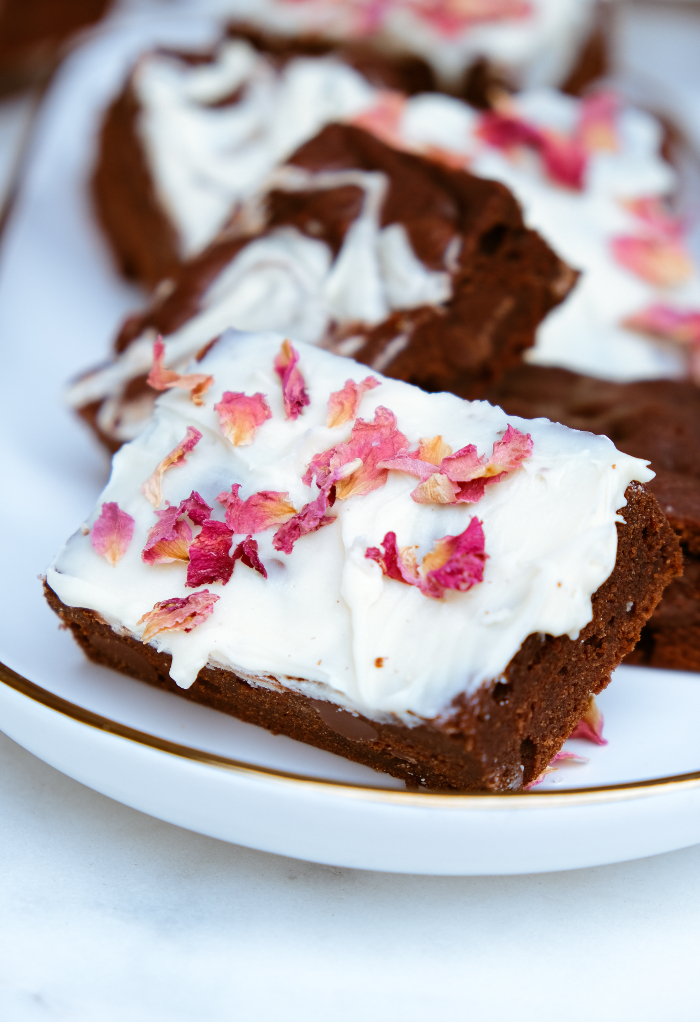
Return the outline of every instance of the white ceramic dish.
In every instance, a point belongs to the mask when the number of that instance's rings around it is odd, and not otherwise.
[[[526,873],[589,866],[653,854],[700,842],[700,677],[687,674],[623,668],[601,700],[610,745],[598,748],[579,741],[570,745],[591,760],[586,766],[564,767],[531,794],[496,796],[431,795],[406,792],[398,782],[338,758],[234,720],[87,663],[43,601],[38,577],[64,538],[84,519],[107,476],[107,459],[61,405],[60,388],[68,376],[99,360],[120,317],[138,301],[138,295],[116,278],[90,217],[84,191],[95,119],[129,57],[144,38],[174,42],[205,38],[211,27],[197,21],[185,27],[132,19],[91,43],[66,66],[41,115],[23,192],[5,238],[0,271],[0,334],[5,342],[3,399],[0,403],[3,472],[0,614],[0,658],[9,669],[0,671],[0,728],[33,753],[78,780],[130,806],[188,828],[253,847],[325,863],[380,870],[438,874]]]

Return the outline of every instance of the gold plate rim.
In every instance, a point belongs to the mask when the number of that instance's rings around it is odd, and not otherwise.
[[[384,802],[395,806],[449,809],[537,809],[621,801],[700,788],[700,770],[687,773],[644,780],[558,791],[502,792],[468,792],[405,791],[319,778],[252,764],[219,754],[171,741],[111,719],[70,701],[42,687],[0,662],[0,682],[23,696],[79,723],[166,754],[260,780],[275,781],[322,791],[332,790],[337,794],[355,799]]]

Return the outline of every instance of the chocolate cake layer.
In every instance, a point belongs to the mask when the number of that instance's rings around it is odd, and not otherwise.
[[[669,586],[659,607],[643,630],[641,641],[627,661],[652,666],[700,671],[700,389],[688,381],[657,380],[629,383],[615,383],[573,373],[557,368],[523,365],[511,370],[487,397],[509,413],[531,418],[542,416],[577,429],[607,435],[623,452],[649,460],[657,477],[647,486],[655,495],[680,541],[683,552],[684,575]]]
[[[525,227],[518,204],[505,186],[393,148],[359,127],[335,124],[327,127],[297,151],[288,164],[314,174],[345,171],[381,172],[389,182],[381,208],[379,228],[398,223],[404,228],[414,253],[428,270],[449,272],[452,296],[444,303],[397,309],[375,326],[351,320],[335,322],[317,340],[325,347],[347,354],[379,371],[431,391],[447,390],[478,399],[534,342],[536,328],[547,313],[568,295],[577,274],[558,258],[537,233]],[[216,242],[180,269],[143,312],[127,319],[114,346],[119,357],[148,330],[167,338],[202,311],[209,290],[247,244],[285,227],[326,244],[335,259],[351,225],[356,222],[363,207],[363,189],[354,184],[314,187],[312,178],[308,190],[275,188],[267,194],[257,215],[262,218],[255,233],[245,233],[245,218],[236,218]],[[146,373],[132,375],[123,389],[98,400],[71,400],[112,451],[125,437],[101,424],[100,414],[106,400],[119,402],[113,421],[154,396],[146,384]],[[352,337],[352,352],[343,346]],[[201,345],[213,339],[203,335]],[[224,325],[241,326],[238,320]]]
[[[658,603],[665,586],[681,570],[678,542],[653,496],[637,483],[627,488],[627,505],[621,510],[626,523],[617,525],[618,547],[614,572],[592,597],[593,618],[577,638],[529,635],[500,678],[478,689],[471,697],[458,698],[445,719],[428,721],[417,727],[384,723],[353,714],[329,702],[308,698],[269,679],[264,687],[252,684],[226,669],[204,667],[191,689],[182,690],[169,677],[171,656],[113,630],[92,611],[65,606],[46,585],[46,598],[91,660],[184,697],[403,779],[410,786],[463,790],[515,790],[538,778],[586,711],[591,696],[607,686],[612,671],[637,642],[642,627]]]

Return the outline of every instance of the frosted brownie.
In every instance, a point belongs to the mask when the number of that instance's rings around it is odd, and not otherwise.
[[[681,542],[683,554],[683,576],[671,583],[658,607],[643,630],[641,640],[628,662],[671,668],[700,671],[700,391],[696,384],[686,381],[658,380],[622,384],[614,383],[553,368],[523,366],[511,371],[489,397],[510,412],[527,418],[543,416],[574,428],[608,436],[618,447],[630,455],[649,459],[657,476],[648,484]]]
[[[447,388],[475,398],[533,343],[535,329],[548,311],[566,296],[576,276],[522,220],[518,205],[506,188],[440,162],[393,148],[359,126],[333,124],[308,142],[239,210],[226,232],[197,258],[189,262],[144,312],[129,319],[118,337],[113,361],[76,381],[68,398],[112,449],[135,435],[149,416],[155,393],[147,384],[155,334],[164,336],[166,367],[179,370],[225,328],[278,329],[292,338],[353,356],[374,369],[434,391]]]
[[[617,451],[612,442],[541,420],[526,422],[484,402],[465,402],[450,394],[430,394],[311,345],[292,345],[279,334],[245,335],[229,331],[185,375],[164,371],[157,342],[153,380],[166,389],[146,430],[115,455],[110,481],[88,522],[72,536],[46,574],[47,597],[90,658],[151,683],[419,785],[435,788],[514,790],[538,778],[634,644],[666,585],[681,567],[678,541],[645,484],[652,476],[644,462]]]
[[[329,122],[349,120],[375,105],[383,87],[406,91],[431,85],[429,69],[379,55],[370,48],[343,47],[332,53],[302,40],[281,42],[272,36],[238,29],[207,53],[153,51],[142,54],[107,111],[102,126],[93,183],[95,208],[123,273],[152,287],[168,276],[185,260],[199,254],[226,223],[236,205],[250,196],[267,174]]]

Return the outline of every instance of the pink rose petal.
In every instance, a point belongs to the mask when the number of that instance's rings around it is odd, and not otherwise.
[[[194,404],[200,406],[204,404],[203,396],[213,382],[213,376],[202,374],[193,374],[183,375],[165,368],[163,364],[165,347],[160,335],[154,343],[153,366],[147,378],[147,383],[153,388],[159,391],[163,391],[174,387],[189,391]]]
[[[672,214],[666,203],[656,196],[648,196],[624,201],[622,205],[639,220],[641,226],[653,236],[682,240],[685,227],[683,219]]]
[[[203,525],[205,521],[209,519],[211,515],[212,509],[203,499],[197,491],[192,491],[189,497],[182,501],[179,507],[180,514],[187,514],[193,523],[199,525]]]
[[[621,323],[624,327],[659,339],[672,341],[689,347],[700,346],[700,311],[678,309],[662,303],[656,303],[639,312],[628,317]]]
[[[145,643],[161,632],[182,630],[188,632],[201,623],[212,613],[214,603],[219,600],[219,596],[209,593],[206,589],[183,598],[173,598],[156,603],[153,608],[139,619],[138,624],[146,626],[140,640]]]
[[[532,5],[526,0],[418,0],[413,6],[425,21],[429,22],[433,28],[443,36],[448,38],[460,35],[466,30],[480,24],[527,17],[532,13]],[[403,4],[390,2],[383,5],[390,10],[393,5],[399,7]]]
[[[432,551],[424,557],[421,566],[417,567],[414,547],[397,548],[395,532],[387,533],[382,542],[383,552],[377,547],[368,548],[364,557],[378,562],[385,575],[398,581],[417,586],[426,597],[442,598],[446,590],[466,591],[483,580],[484,563],[488,556],[485,552],[485,539],[481,522],[474,516],[464,532],[457,536],[446,536],[436,542]]]
[[[585,97],[580,103],[577,136],[586,152],[591,153],[602,151],[616,151],[619,147],[617,125],[620,108],[620,99],[614,92],[602,91]]]
[[[395,414],[382,406],[378,406],[372,423],[358,418],[352,428],[350,440],[313,457],[302,480],[310,486],[314,477],[320,489],[328,489],[335,484],[338,499],[347,499],[352,496],[364,495],[384,485],[388,476],[388,469],[380,467],[380,463],[394,459],[408,448],[408,440],[397,428]],[[347,475],[342,469],[358,460],[362,462]]]
[[[376,378],[368,376],[359,384],[351,379],[347,380],[343,389],[331,394],[328,403],[327,427],[333,428],[344,424],[357,416],[361,400],[366,392],[380,385]]]
[[[116,502],[104,502],[102,506],[100,515],[93,525],[91,532],[91,543],[96,552],[107,559],[112,566],[116,565],[123,556],[133,536],[135,522],[132,516],[121,510]]]
[[[257,393],[249,397],[243,393],[227,391],[223,393],[221,401],[214,406],[219,415],[222,433],[229,439],[234,446],[244,446],[252,443],[257,429],[262,423],[271,418],[271,412],[262,393]]]
[[[177,560],[185,561],[189,560],[189,546],[192,541],[192,533],[188,524],[180,519],[181,507],[170,506],[161,511],[156,509],[155,513],[158,517],[159,521],[149,530],[147,540],[141,555],[143,562],[152,565],[164,563],[170,563]]]
[[[233,534],[225,523],[212,519],[205,521],[198,536],[193,540],[189,548],[189,559],[186,586],[192,588],[220,581],[225,586],[230,579],[234,565],[230,552]]]
[[[299,355],[288,340],[284,340],[280,352],[274,360],[274,368],[281,381],[286,419],[296,420],[303,410],[310,402],[303,377],[297,366]]]
[[[296,541],[303,536],[315,532],[322,527],[335,521],[335,516],[327,516],[325,513],[328,507],[333,505],[334,499],[327,490],[322,490],[315,500],[305,505],[298,514],[278,528],[273,538],[273,547],[279,551],[290,554]]]
[[[248,535],[262,532],[274,526],[278,526],[296,515],[296,508],[290,503],[288,492],[268,491],[259,491],[244,501],[239,498],[240,484],[232,484],[231,493],[224,491],[215,499],[226,507],[226,523],[233,533]]]
[[[392,147],[399,149],[405,148],[405,142],[401,128],[402,119],[407,99],[404,93],[393,90],[379,90],[374,104],[354,116],[350,122],[374,135]]]
[[[231,559],[234,563],[240,558],[243,564],[259,572],[265,578],[267,578],[267,572],[262,562],[259,557],[257,541],[248,536],[236,546]]]
[[[507,151],[521,145],[526,146],[539,154],[550,178],[559,184],[578,190],[582,190],[586,165],[586,154],[578,138],[569,138],[529,123],[512,110],[505,112],[490,110],[481,115],[478,134],[491,146]]]
[[[679,285],[688,279],[694,272],[694,265],[684,246],[683,242],[675,238],[659,236],[640,237],[632,236],[619,236],[610,240],[612,253],[617,262],[642,279],[657,286],[668,287]]]
[[[563,750],[555,754],[550,763],[541,774],[528,784],[524,786],[524,790],[529,790],[543,782],[546,776],[558,769],[552,765],[558,762],[567,762],[578,765],[582,765],[590,762],[587,758]]]
[[[608,744],[606,739],[603,738],[604,717],[597,705],[593,696],[591,695],[588,708],[585,714],[569,736],[569,738],[577,738],[586,740],[602,746]]]
[[[141,492],[157,509],[162,501],[162,479],[165,471],[176,465],[184,463],[185,456],[190,453],[202,437],[201,433],[194,427],[188,425],[186,435],[180,443],[157,465],[152,474],[141,487]]]

